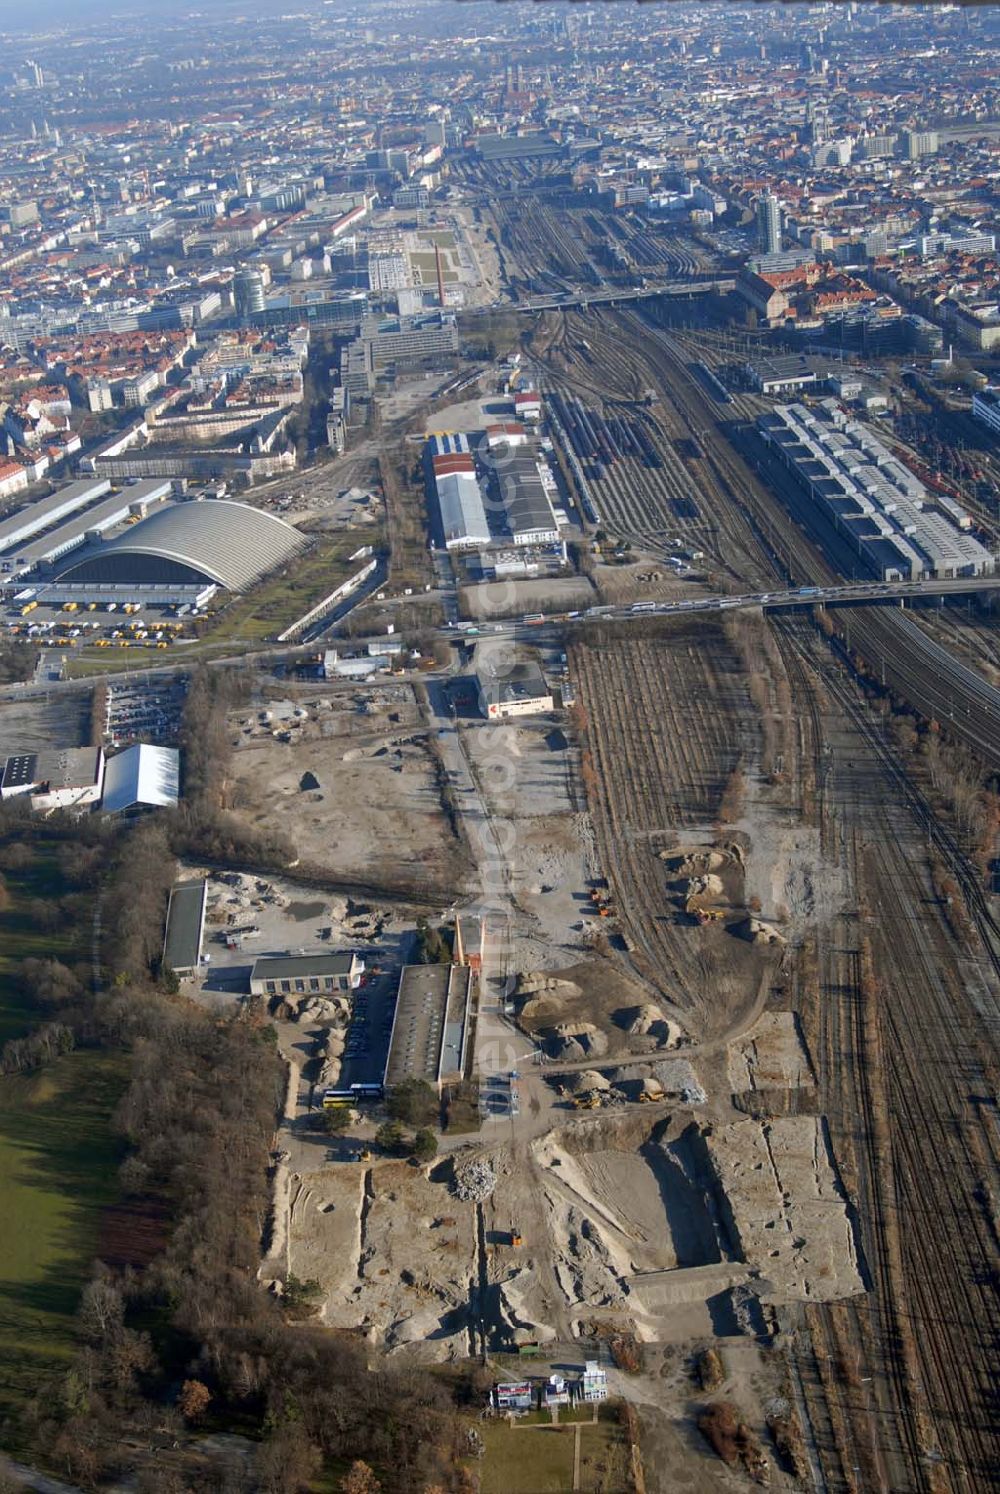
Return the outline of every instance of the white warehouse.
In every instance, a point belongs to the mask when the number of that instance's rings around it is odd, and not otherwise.
[[[466,437],[459,432],[433,435],[427,445],[431,476],[440,516],[443,539],[446,549],[476,549],[490,542],[491,535],[473,457]]]
[[[449,549],[477,548],[490,542],[491,537],[480,487],[474,471],[452,471],[437,478],[436,487],[445,545]]]

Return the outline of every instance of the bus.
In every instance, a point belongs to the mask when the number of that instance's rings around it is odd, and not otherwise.
[[[324,1109],[350,1108],[355,1102],[353,1094],[351,1089],[326,1088],[323,1092],[322,1103]]]
[[[379,1082],[372,1083],[352,1083],[349,1090],[355,1098],[356,1102],[370,1102],[380,1100],[383,1095],[383,1085]]]
[[[353,1083],[347,1088],[327,1088],[323,1091],[322,1104],[324,1109],[350,1108],[366,1102],[372,1102],[380,1100],[383,1094],[383,1087],[381,1083]]]

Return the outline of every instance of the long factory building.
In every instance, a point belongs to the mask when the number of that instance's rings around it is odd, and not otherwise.
[[[69,484],[48,497],[29,504],[17,513],[0,522],[0,553],[6,552],[52,526],[68,515],[95,502],[110,491],[112,483],[106,478],[92,478]]]
[[[13,578],[22,575],[36,567],[53,564],[63,556],[87,542],[100,539],[107,531],[131,519],[143,519],[151,507],[169,496],[173,487],[171,479],[156,479],[138,483],[88,507],[65,522],[7,550],[0,558],[0,574]],[[111,486],[105,479],[101,485],[106,490]]]
[[[812,410],[800,404],[778,406],[758,418],[758,431],[857,552],[868,571],[887,581],[991,575],[995,568],[995,557],[970,533],[972,518],[949,496],[931,492],[872,431],[846,414],[833,399]]]

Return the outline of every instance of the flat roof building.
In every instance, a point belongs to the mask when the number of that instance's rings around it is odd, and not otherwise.
[[[762,437],[793,473],[802,488],[854,548],[868,571],[887,581],[991,574],[995,568],[994,556],[969,532],[972,520],[955,500],[929,490],[869,428],[849,417],[831,399],[813,411],[800,404],[780,405],[757,419]]]
[[[422,1079],[440,1092],[443,1083],[460,1081],[465,1068],[473,974],[468,965],[407,965],[402,969],[383,1084],[390,1089],[409,1078]]]
[[[0,522],[0,551],[7,551],[65,517],[110,492],[111,484],[107,478],[93,478],[69,484],[50,496],[28,505],[18,513]]]
[[[559,529],[549,496],[538,469],[538,458],[528,450],[515,449],[495,470],[495,478],[502,501],[510,536],[515,546],[555,543],[560,539]]]
[[[770,357],[762,356],[755,357],[745,365],[745,370],[755,389],[766,395],[798,390],[816,385],[827,379],[829,370],[826,366],[821,367],[804,355],[779,355]]]
[[[276,996],[345,993],[359,986],[365,964],[354,951],[311,955],[286,954],[260,957],[254,962],[250,979],[251,995]]]
[[[23,753],[10,756],[6,759],[0,781],[0,799],[4,800],[31,792],[37,781],[36,775],[37,753]]]
[[[200,967],[205,923],[208,881],[203,879],[176,884],[171,891],[168,905],[163,954],[163,965],[179,975],[190,975]]]
[[[23,572],[36,566],[52,563],[89,540],[99,540],[107,530],[131,518],[142,519],[153,504],[166,498],[172,490],[172,479],[156,479],[136,484],[89,507],[47,532],[10,551],[0,562],[0,572]]]
[[[537,663],[514,664],[501,675],[484,672],[479,678],[480,703],[483,714],[490,720],[550,712],[555,707],[552,693]]]
[[[975,418],[987,426],[995,435],[1000,436],[1000,390],[991,387],[981,391],[974,392],[972,402],[972,413]]]
[[[608,1398],[608,1383],[606,1370],[601,1367],[598,1361],[587,1360],[576,1389],[578,1398],[586,1403],[602,1402]]]
[[[516,1382],[500,1382],[495,1385],[493,1391],[494,1404],[498,1411],[517,1413],[529,1411],[534,1408],[536,1397],[535,1388],[531,1381],[520,1381]]]
[[[105,759],[102,747],[48,749],[37,753],[18,754],[7,758],[0,776],[0,798],[6,799],[18,796],[30,796],[33,810],[45,812],[56,809],[82,809],[96,804],[100,801],[105,775]]]

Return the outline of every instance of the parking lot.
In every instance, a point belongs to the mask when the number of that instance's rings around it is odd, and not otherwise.
[[[0,620],[0,625],[11,637],[62,650],[90,647],[103,648],[165,650],[184,637],[186,624],[179,616],[177,607],[164,605],[142,608],[137,604],[71,604],[46,606],[44,602],[32,600],[23,604],[13,603]]]
[[[338,1087],[345,1088],[355,1083],[364,1084],[381,1083],[384,1074],[399,982],[399,966],[395,963],[386,965],[386,956],[367,952],[364,958],[371,962],[362,983],[355,994]]]
[[[160,745],[168,745],[177,741],[187,686],[186,680],[160,681],[145,684],[141,683],[109,687],[105,731],[106,745],[116,747],[139,741]]]

